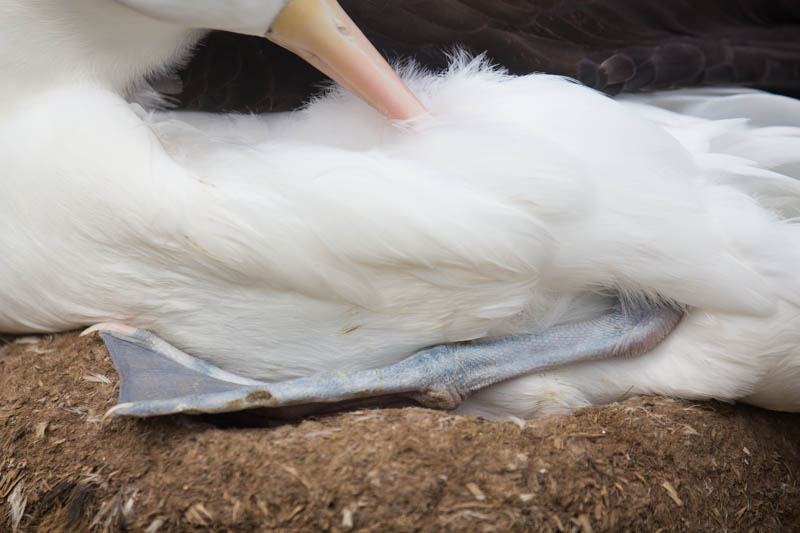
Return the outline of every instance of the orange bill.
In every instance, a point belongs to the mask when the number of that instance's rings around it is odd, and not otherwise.
[[[268,39],[298,55],[343,86],[350,90],[381,113],[392,119],[407,120],[415,118],[427,112],[423,106],[335,0],[290,0],[274,20],[266,35]]]

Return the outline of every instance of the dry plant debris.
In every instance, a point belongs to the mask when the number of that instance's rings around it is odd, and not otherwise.
[[[800,415],[772,413],[749,407],[643,398],[530,421],[494,422],[416,408],[360,411],[251,428],[229,418],[175,416],[152,420],[102,420],[102,415],[115,401],[118,380],[101,341],[66,334],[4,343],[0,348],[0,531],[142,531],[150,533],[178,531],[594,531],[703,531],[800,530]]]

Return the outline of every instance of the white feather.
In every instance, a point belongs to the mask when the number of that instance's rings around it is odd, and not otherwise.
[[[800,208],[800,113],[798,102],[749,90],[706,90],[613,100],[559,77],[539,75],[512,78],[476,60],[457,59],[446,74],[436,75],[409,69],[403,76],[433,115],[418,127],[391,125],[345,91],[334,90],[297,113],[275,116],[215,115],[145,110],[122,96],[142,75],[180,57],[190,37],[175,35],[158,61],[130,60],[130,72],[71,69],[68,75],[43,76],[46,45],[30,44],[26,67],[2,54],[0,65],[25,73],[14,87],[1,89],[6,99],[0,124],[0,307],[0,330],[24,332],[56,331],[112,320],[151,330],[189,352],[246,376],[278,381],[315,372],[385,366],[424,346],[534,330],[603,311],[612,295],[678,303],[690,309],[680,327],[655,351],[641,358],[579,365],[501,384],[474,396],[461,409],[491,415],[529,416],[645,393],[745,401],[775,409],[800,410],[800,296],[797,213]],[[88,64],[75,43],[59,61]],[[744,101],[758,103],[754,123],[746,121]],[[14,7],[46,27],[54,20]],[[74,37],[92,44],[88,29]],[[0,37],[0,52],[13,46]]]

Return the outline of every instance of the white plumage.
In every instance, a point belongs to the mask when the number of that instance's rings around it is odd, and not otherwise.
[[[93,64],[85,50],[98,45],[78,15],[67,27],[19,6],[11,8],[63,37],[65,48],[55,50],[18,31],[0,31],[0,67],[4,69],[0,129],[0,331],[59,331],[113,319],[154,332],[178,346],[235,373],[276,381],[315,372],[385,366],[424,346],[534,330],[603,311],[616,291],[627,297],[676,302],[689,308],[683,322],[655,351],[640,358],[581,364],[496,385],[472,397],[460,409],[481,414],[531,416],[643,393],[743,401],[774,409],[800,411],[800,228],[795,221],[800,203],[800,101],[749,90],[695,90],[612,100],[562,78],[540,75],[513,78],[461,58],[442,76],[407,70],[406,81],[432,113],[417,126],[397,127],[345,92],[334,91],[297,113],[275,116],[215,115],[145,110],[124,100],[125,87],[180,55],[190,36],[175,33],[161,55],[119,51],[113,70]],[[141,37],[169,33],[156,26]],[[128,14],[127,25],[137,26],[140,16]],[[99,0],[81,0],[74,5],[94,5]]]

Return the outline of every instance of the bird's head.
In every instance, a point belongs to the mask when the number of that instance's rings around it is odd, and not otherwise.
[[[423,113],[424,109],[391,68],[335,0],[116,0],[132,9],[155,19],[194,28],[216,29],[265,37],[297,54],[387,116],[398,119],[411,119]]]
[[[201,34],[201,30],[222,30],[264,37],[296,53],[387,116],[403,120],[423,114],[425,110],[335,0],[0,0],[0,51],[17,50],[16,57],[0,57],[0,68],[23,76],[26,70],[41,77],[54,76],[67,72],[74,75],[106,79],[117,88],[176,61]]]

